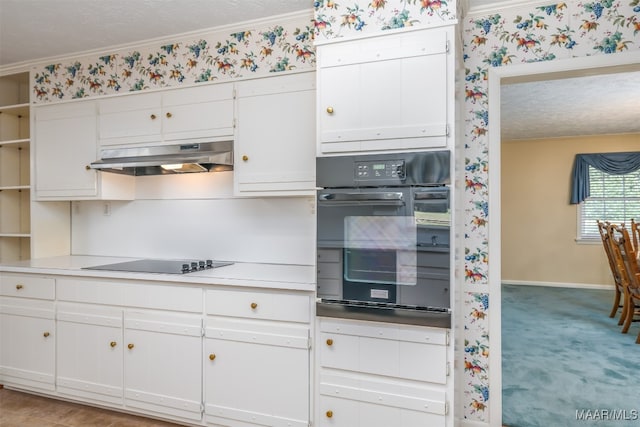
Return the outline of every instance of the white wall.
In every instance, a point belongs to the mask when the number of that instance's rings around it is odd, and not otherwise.
[[[208,258],[246,262],[284,263],[313,265],[315,261],[315,214],[313,197],[239,198],[232,196],[232,172],[172,176],[136,177],[136,200],[128,202],[116,201],[108,202],[109,215],[105,215],[106,202],[86,201],[72,202],[72,255],[124,256],[158,258]]]

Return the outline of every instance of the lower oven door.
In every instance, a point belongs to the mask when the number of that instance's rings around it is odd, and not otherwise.
[[[449,299],[448,239],[438,236],[435,249],[433,245],[433,230],[429,229],[427,237],[422,235],[413,212],[412,191],[410,187],[403,188],[322,190],[318,192],[317,207],[317,246],[318,254],[317,277],[318,315],[325,316],[376,320],[389,322],[423,324],[446,327],[450,324]],[[440,245],[446,241],[446,249]],[[438,256],[432,256],[434,249]],[[431,246],[425,251],[426,244]]]

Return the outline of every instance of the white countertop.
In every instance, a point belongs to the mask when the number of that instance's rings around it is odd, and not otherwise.
[[[82,268],[134,260],[142,258],[131,258],[92,256],[61,256],[4,263],[0,265],[0,272],[73,276],[164,282],[207,285],[227,285],[279,289],[309,291],[315,291],[315,267],[308,265],[269,264],[237,262],[231,265],[202,271],[184,274],[163,274],[122,272],[99,270],[86,270]]]

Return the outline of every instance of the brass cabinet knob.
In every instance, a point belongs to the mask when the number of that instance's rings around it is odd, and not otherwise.
[[[327,109],[326,110],[328,114],[333,114],[334,110],[333,107],[327,107]]]
[[[332,418],[333,416],[333,412],[331,410],[327,410],[329,411],[326,411],[326,417],[328,418]]]
[[[254,302],[252,303],[251,304],[251,309],[256,309],[258,305],[258,304]]]
[[[91,170],[91,169],[90,165],[85,165],[85,170]]]
[[[167,118],[171,118],[172,117],[172,113],[168,112],[167,111],[166,116]]]
[[[154,114],[151,114],[150,117],[153,121],[154,120],[158,117]]]
[[[19,290],[23,289],[24,285],[23,287],[23,284],[17,284],[16,287],[17,290]]]
[[[44,332],[43,335],[45,338],[49,337],[50,335],[50,333],[48,332]]]
[[[212,353],[212,354],[209,355],[209,358],[212,362],[216,357],[216,355]]]
[[[110,347],[116,347],[117,343],[115,341],[111,341],[110,343]]]
[[[127,345],[128,349],[132,349],[134,348],[134,344],[131,343]]]
[[[326,344],[329,346],[332,346],[333,344],[333,339],[330,338],[326,340]]]
[[[242,158],[242,160],[246,162],[247,160],[248,162],[249,157],[247,155],[243,155]]]

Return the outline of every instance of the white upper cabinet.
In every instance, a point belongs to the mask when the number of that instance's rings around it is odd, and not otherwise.
[[[112,199],[131,200],[134,195],[132,177],[113,174],[101,174],[90,168],[89,164],[97,159],[97,113],[95,101],[83,101],[73,103],[42,106],[34,108],[34,139],[35,151],[34,162],[35,192],[36,200]]]
[[[311,72],[244,81],[237,83],[237,137],[235,143],[235,163],[234,167],[235,191],[237,195],[296,195],[311,194],[315,187],[315,73]]]
[[[448,48],[454,34],[451,28],[444,27],[398,33],[329,44],[318,46],[318,155],[347,152],[402,150],[443,147],[447,147],[448,124],[452,120],[453,94],[453,60]]]
[[[121,96],[98,101],[99,146],[125,145],[143,143],[178,143],[182,140],[202,141],[227,137],[232,137],[234,124],[233,97],[233,83],[224,83],[169,90],[158,92]]]

